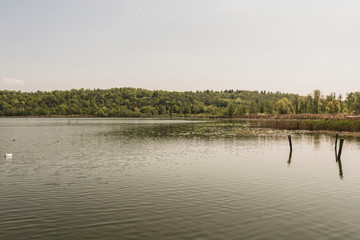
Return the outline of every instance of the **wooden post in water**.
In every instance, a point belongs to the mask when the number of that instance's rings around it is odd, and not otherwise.
[[[337,148],[337,144],[338,138],[338,134],[336,134],[335,147],[335,151]]]
[[[288,135],[289,142],[290,148],[291,153],[292,151],[292,146],[291,135]]]
[[[342,149],[343,145],[344,139],[340,139],[340,143],[338,155],[338,160],[342,159],[341,158]]]

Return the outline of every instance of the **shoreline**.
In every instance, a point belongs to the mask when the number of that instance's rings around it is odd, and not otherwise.
[[[183,116],[175,115],[169,116],[169,115],[147,116],[149,117],[144,116],[136,117],[101,117],[89,115],[45,115],[13,116],[0,116],[0,118],[101,118],[146,118],[150,118],[155,119],[160,118],[173,119],[194,118],[207,119],[205,118],[212,119],[252,119],[287,120],[293,119],[294,120],[313,120],[317,119],[328,120],[360,120],[360,115],[351,114],[347,113],[343,113],[341,114],[251,114],[231,116],[224,116],[202,115],[181,115]]]
[[[257,114],[255,115],[251,115],[232,117],[196,116],[168,116],[148,117],[126,118],[118,118],[86,116],[82,115],[62,116],[57,115],[53,116],[1,116],[0,118],[18,118],[25,119],[23,118],[37,119],[35,118],[44,119],[83,119],[87,118],[98,119],[150,119],[173,120],[213,120],[236,121],[246,121],[250,122],[251,127],[265,128],[282,130],[297,131],[307,131],[311,133],[323,133],[332,135],[339,134],[343,136],[356,137],[360,137],[360,115],[340,114],[301,114],[275,115],[261,115]]]

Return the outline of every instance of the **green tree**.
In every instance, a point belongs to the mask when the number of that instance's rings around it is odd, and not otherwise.
[[[290,101],[286,98],[284,98],[276,102],[276,108],[279,114],[287,114],[292,113],[292,105]]]
[[[233,103],[232,103],[228,104],[228,105],[225,110],[225,116],[230,116],[230,117],[234,116],[236,108],[235,107]]]
[[[355,95],[354,108],[355,113],[360,114],[360,92],[357,92],[353,95]]]
[[[312,100],[313,106],[313,113],[318,114],[316,113],[320,113],[321,103],[321,91],[319,90],[314,90],[313,95],[313,102]]]
[[[296,114],[298,114],[302,111],[300,110],[301,108],[301,97],[297,94],[296,94],[292,96],[291,99],[292,105],[294,110]]]

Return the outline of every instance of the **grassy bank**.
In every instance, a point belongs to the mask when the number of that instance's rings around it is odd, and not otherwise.
[[[360,131],[360,120],[321,120],[323,119],[315,120],[292,120],[286,119],[288,120],[282,119],[264,119],[252,122],[253,126],[277,129],[296,130],[323,131],[323,130],[334,131],[339,131],[356,132]]]
[[[249,114],[237,116],[235,118],[257,119],[280,119],[287,120],[285,119],[292,120],[360,120],[360,115],[356,115],[347,113],[339,113],[337,114]]]

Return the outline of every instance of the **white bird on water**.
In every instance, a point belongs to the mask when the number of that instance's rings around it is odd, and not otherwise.
[[[6,158],[12,158],[13,154],[12,156],[12,153],[5,153],[4,156]]]

